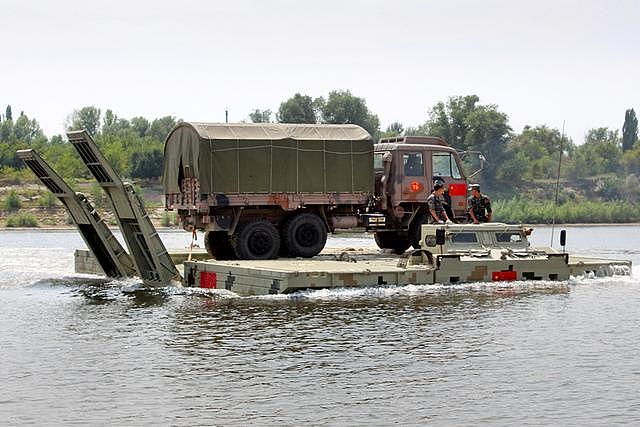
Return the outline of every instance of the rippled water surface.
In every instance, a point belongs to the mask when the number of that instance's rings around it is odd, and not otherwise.
[[[570,251],[634,261],[633,276],[596,279],[573,279],[563,283],[535,282],[504,285],[474,284],[450,286],[435,285],[320,291],[262,298],[242,298],[232,295],[171,288],[152,292],[123,293],[132,284],[73,274],[73,248],[85,246],[74,231],[0,231],[0,425],[58,425],[81,424],[137,425],[389,425],[449,425],[492,424],[603,425],[640,423],[640,273],[639,227],[568,228]],[[329,239],[332,247],[367,246],[373,244],[369,236],[346,235]],[[185,247],[189,242],[188,233],[161,233],[168,247]],[[549,245],[550,228],[534,232],[534,244]]]

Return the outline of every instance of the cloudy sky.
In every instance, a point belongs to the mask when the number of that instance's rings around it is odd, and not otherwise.
[[[280,102],[297,92],[324,97],[332,89],[348,89],[366,99],[369,108],[380,117],[383,127],[395,121],[414,126],[423,123],[432,104],[454,95],[479,94],[482,103],[494,103],[508,115],[515,132],[525,125],[546,124],[560,129],[565,120],[567,133],[579,144],[588,128],[604,126],[621,129],[626,108],[640,108],[640,1],[509,0],[411,1],[307,1],[279,0],[187,1],[104,1],[67,0],[49,1],[0,0],[0,113],[6,104],[39,120],[47,135],[62,132],[65,118],[72,110],[88,105],[112,109],[121,117],[144,116],[150,119],[166,115],[194,121],[224,121],[224,109],[229,108],[231,121],[243,120],[253,108],[277,110]]]

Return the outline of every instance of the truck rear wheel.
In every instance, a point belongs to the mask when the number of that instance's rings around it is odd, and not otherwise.
[[[236,258],[235,253],[231,244],[229,236],[226,231],[207,231],[204,236],[204,242],[207,252],[214,258],[218,260],[230,260]]]
[[[318,215],[304,212],[297,215],[287,221],[284,226],[282,236],[282,242],[284,246],[284,251],[288,256],[309,258],[314,256],[321,252],[326,243],[327,235],[327,231],[324,223]]]
[[[377,231],[374,235],[374,239],[379,248],[384,249],[391,249],[397,254],[401,254],[405,252],[409,247],[410,243],[407,237],[401,233],[397,231]]]
[[[238,258],[248,260],[259,260],[272,259],[277,257],[280,247],[280,237],[276,228],[270,222],[261,219],[241,224],[238,229],[231,239],[231,243]]]

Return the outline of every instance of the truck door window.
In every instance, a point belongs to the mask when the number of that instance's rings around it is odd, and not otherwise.
[[[456,179],[460,179],[461,175],[457,164],[455,158],[452,157],[450,153],[432,153],[433,176],[450,177]]]
[[[450,155],[451,163],[452,178],[457,179],[461,179],[462,177],[455,158],[454,157]]]
[[[403,156],[404,176],[424,176],[424,167],[422,153],[405,153]]]

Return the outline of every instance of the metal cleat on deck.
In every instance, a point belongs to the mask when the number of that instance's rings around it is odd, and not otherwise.
[[[146,212],[141,200],[135,192],[132,185],[128,183],[123,183],[99,150],[89,134],[83,130],[66,133],[69,140],[76,149],[85,164],[108,196],[118,223],[128,248],[133,258],[138,275],[143,281],[145,285],[154,286],[166,286],[181,281],[181,277]]]
[[[115,237],[91,204],[83,194],[74,192],[72,188],[32,149],[16,151],[18,155],[40,180],[63,204],[79,231],[87,246],[107,277],[122,278],[134,276],[136,272],[132,259]]]

